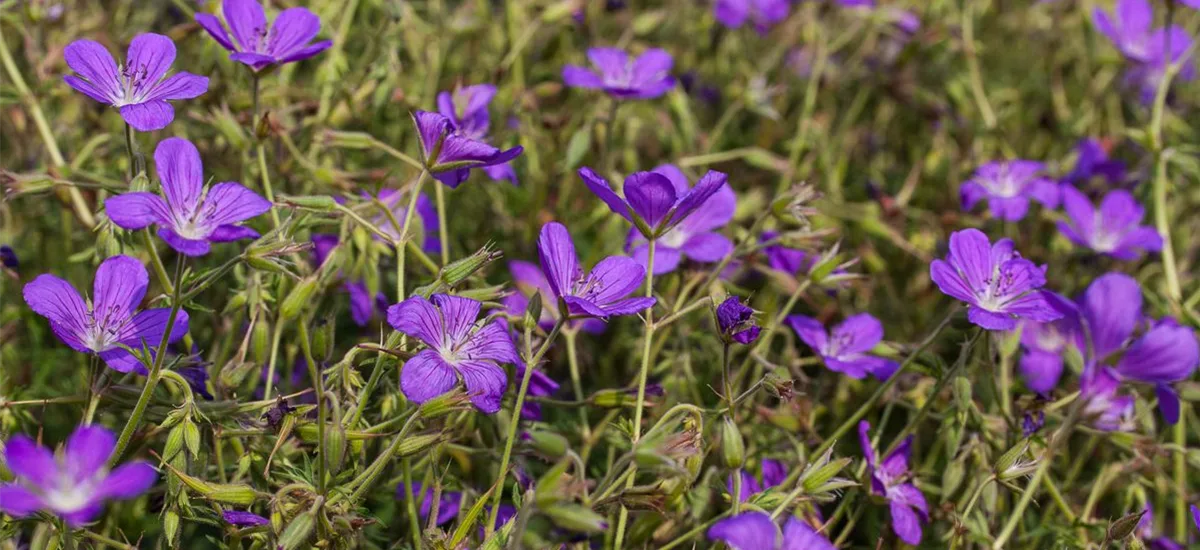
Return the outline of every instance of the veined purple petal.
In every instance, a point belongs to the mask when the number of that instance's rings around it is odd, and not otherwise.
[[[170,314],[170,308],[157,308],[143,311],[136,314],[123,326],[117,336],[119,342],[135,349],[141,349],[143,344],[152,349],[157,347],[167,329],[167,324]],[[168,338],[168,343],[173,343],[181,338],[188,331],[189,317],[186,311],[178,310]]]
[[[509,334],[503,322],[499,320],[494,320],[470,336],[460,348],[458,353],[465,358],[475,360],[489,360],[504,363],[520,363],[520,358]]]
[[[83,342],[89,321],[89,312],[86,304],[75,288],[66,281],[51,274],[42,274],[23,287],[23,297],[31,309],[51,322],[52,327],[57,327],[54,332],[73,348],[82,352],[87,349]]]
[[[259,3],[253,0],[223,0],[222,11],[235,39],[243,51],[256,52],[261,52],[261,41],[267,34],[268,30],[266,18],[263,8]]]
[[[433,163],[437,160],[430,158],[435,149],[449,130],[450,126],[449,119],[439,114],[425,111],[415,111],[412,116],[419,135],[422,149],[422,158],[428,165]]]
[[[786,320],[788,324],[795,331],[799,338],[803,341],[818,354],[822,354],[828,345],[828,336],[824,327],[820,322],[813,318],[802,315],[790,315]]]
[[[695,261],[705,263],[715,263],[720,261],[734,250],[734,244],[726,237],[718,233],[698,233],[688,239],[683,245],[682,250],[689,258]]]
[[[388,322],[395,330],[417,338],[431,348],[439,348],[445,340],[445,331],[442,321],[442,316],[433,303],[418,294],[388,308],[387,315]]]
[[[157,145],[154,155],[155,163],[167,202],[172,211],[184,219],[188,219],[198,206],[203,187],[203,168],[199,153],[195,146],[187,139],[173,137],[164,140]]]
[[[270,521],[266,518],[248,511],[229,510],[225,510],[222,514],[224,520],[233,525],[240,527],[249,527],[269,525]]]
[[[224,26],[216,16],[205,13],[196,13],[195,18],[196,22],[215,40],[224,48],[231,51],[235,51],[236,49],[229,36]]]
[[[832,347],[836,347],[837,354],[844,353],[862,353],[870,350],[883,339],[883,327],[879,320],[867,313],[860,313],[849,317],[832,329],[830,337]]]
[[[549,222],[543,226],[538,241],[538,249],[541,266],[550,287],[557,296],[562,297],[570,294],[575,280],[579,275],[580,268],[572,239],[565,226],[556,222]]]
[[[211,226],[217,226],[231,224],[247,220],[268,212],[273,204],[239,183],[231,182],[223,182],[215,185],[209,190],[204,200],[202,208],[204,223]]]
[[[187,238],[180,235],[172,229],[167,227],[161,227],[157,233],[168,245],[178,252],[187,256],[194,257],[206,255],[211,250],[211,246],[208,240]]]
[[[211,242],[229,242],[247,239],[256,239],[261,236],[257,231],[251,228],[230,224],[217,226],[206,238]]]
[[[892,527],[897,536],[907,544],[916,545],[920,544],[922,536],[922,529],[920,519],[915,511],[907,505],[901,502],[893,500],[889,503],[892,521]]]
[[[18,518],[28,516],[46,506],[37,495],[25,488],[15,484],[0,484],[0,511]]]
[[[153,224],[166,224],[171,222],[171,212],[165,201],[157,195],[149,192],[131,192],[108,198],[105,202],[105,210],[107,215],[115,224],[124,229],[131,230],[142,229]]]
[[[125,79],[130,83],[130,96],[124,97],[128,101],[149,99],[150,93],[170,68],[176,57],[176,47],[169,37],[152,33],[144,33],[135,37],[129,45],[124,72]]]
[[[727,184],[727,175],[723,173],[709,170],[685,195],[679,198],[669,223],[673,224],[682,222],[708,201],[723,187]]]
[[[95,99],[109,103],[115,103],[121,96],[122,85],[117,63],[107,49],[97,42],[87,39],[74,41],[64,49],[64,57],[67,65],[90,84],[90,89],[93,93],[87,93]],[[101,95],[104,99],[96,96]]]
[[[64,453],[64,467],[67,473],[77,482],[84,482],[90,480],[107,462],[115,448],[116,440],[112,432],[102,427],[93,425],[78,427],[67,441]]]
[[[310,58],[330,48],[333,42],[330,40],[326,40],[316,42],[308,46],[297,49],[282,57],[277,58],[276,61],[279,64],[285,64]]]
[[[149,91],[146,97],[146,101],[190,99],[205,93],[208,88],[209,78],[185,72],[179,72],[154,85]]]
[[[320,20],[313,12],[303,7],[292,7],[284,10],[277,15],[268,36],[268,42],[265,46],[265,51],[270,55],[277,57],[283,57],[307,44],[314,38],[320,30]]]
[[[778,547],[780,539],[780,533],[778,528],[767,513],[750,511],[719,521],[708,530],[708,539],[724,542],[733,550],[770,550]]]
[[[579,168],[578,174],[590,190],[609,206],[612,211],[620,215],[628,220],[632,221],[632,215],[629,204],[612,190],[611,186],[608,181],[587,167]]]
[[[668,179],[656,173],[650,172],[636,172],[626,178],[623,192],[631,208],[651,227],[657,227],[675,205],[677,199],[674,188]]]
[[[162,129],[169,125],[174,116],[174,108],[164,100],[151,100],[143,103],[130,104],[120,107],[119,111],[123,119],[134,129],[141,132],[148,132]]]
[[[593,290],[587,297],[602,307],[627,296],[642,284],[645,274],[645,270],[630,258],[622,256],[609,256],[598,263],[591,271],[586,284]]]
[[[1087,325],[1091,340],[1091,346],[1095,359],[1099,360],[1120,349],[1131,336],[1142,316],[1141,311],[1142,298],[1139,285],[1133,278],[1121,273],[1108,273],[1093,281],[1080,300],[1080,308],[1083,320]],[[1089,349],[1084,344],[1080,349]]]
[[[1192,328],[1164,323],[1151,329],[1131,345],[1116,366],[1116,370],[1122,377],[1147,383],[1158,384],[1177,382],[1189,378],[1200,362],[1200,348]]]
[[[457,376],[454,368],[443,360],[438,353],[430,349],[425,349],[404,363],[401,373],[401,388],[404,394],[409,400],[419,404],[444,394],[454,388],[457,381]]]
[[[100,264],[94,277],[93,290],[93,316],[97,324],[108,329],[115,329],[126,322],[143,299],[149,284],[149,276],[141,262],[129,256],[119,255],[107,259]]]
[[[459,362],[457,366],[472,402],[480,411],[490,415],[499,411],[502,399],[507,383],[507,377],[503,369],[489,361],[477,361],[470,360]]]
[[[440,311],[442,319],[442,325],[450,343],[456,346],[465,341],[478,316],[482,304],[475,300],[465,297],[442,294],[434,294],[431,299],[431,303]]]
[[[784,527],[783,534],[783,543],[782,550],[836,550],[835,546],[826,538],[806,523],[793,517],[789,517]]]

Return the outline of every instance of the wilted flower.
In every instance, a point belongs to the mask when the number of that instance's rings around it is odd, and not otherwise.
[[[406,487],[403,483],[397,486],[396,499],[403,499],[415,496],[421,494],[421,503],[419,509],[419,515],[423,520],[427,519],[431,511],[433,503],[433,488],[424,486],[418,482],[413,482],[411,491],[405,491]],[[454,519],[458,514],[463,493],[452,491],[442,491],[439,502],[436,521],[436,525],[442,525]]]
[[[789,9],[789,0],[716,0],[713,7],[715,19],[726,27],[733,29],[739,28],[748,20],[752,23],[756,31],[761,34],[765,34],[771,27],[787,18]]]
[[[80,76],[64,75],[64,81],[73,88],[97,101],[117,107],[126,123],[136,130],[146,132],[164,128],[173,120],[174,110],[167,100],[192,99],[206,92],[208,87],[208,78],[181,71],[169,78],[164,78],[176,57],[175,44],[166,36],[148,33],[139,35],[131,41],[124,66],[118,65],[110,53],[99,43],[89,40],[78,40],[65,47],[64,55],[67,65]]]
[[[655,297],[626,297],[640,286],[645,276],[645,269],[628,257],[610,255],[586,273],[579,264],[572,239],[564,225],[552,221],[542,227],[538,242],[538,247],[541,266],[555,297],[567,306],[568,315],[603,318],[615,315],[627,315],[637,313],[655,304]]]
[[[657,171],[632,173],[625,179],[622,190],[624,197],[616,193],[608,181],[589,168],[585,167],[579,170],[579,175],[590,190],[609,206],[611,210],[630,221],[645,238],[663,239],[666,233],[693,215],[712,198],[727,182],[726,174],[709,170],[690,190],[686,185],[686,178],[679,174],[676,181],[683,185],[679,189],[671,178]],[[712,225],[712,219],[701,219],[685,233],[669,242],[681,248],[693,234],[716,235],[708,232],[717,227]],[[710,257],[703,242],[698,242],[694,250],[688,249],[689,253],[695,252],[700,257]],[[706,216],[719,219],[718,215],[723,209],[718,204]],[[671,252],[667,254],[663,261],[670,263]],[[674,254],[677,264],[679,251],[676,247]],[[704,240],[713,240],[705,235]]]
[[[726,237],[715,231],[728,223],[732,219],[736,209],[736,195],[728,184],[722,184],[690,214],[684,214],[674,226],[659,235],[656,239],[654,274],[659,275],[674,271],[685,256],[694,261],[705,263],[718,262],[733,250],[733,243]],[[668,164],[655,168],[652,172],[666,177],[673,187],[674,193],[680,203],[693,191],[689,186],[687,177],[676,167]],[[631,256],[644,267],[648,264],[648,244],[645,237],[636,227],[630,229],[627,247]],[[601,183],[589,181],[584,175],[585,182],[603,199],[604,195],[593,186]],[[632,201],[639,194],[625,187],[626,196]],[[706,185],[703,178],[696,186]],[[717,174],[723,178],[723,174],[710,172],[705,177],[709,174]],[[608,182],[600,180],[606,187]],[[635,207],[634,212],[642,215]]]
[[[226,522],[238,527],[251,527],[267,525],[271,522],[268,519],[248,511],[228,510],[222,511],[222,517]]]
[[[508,378],[498,363],[518,363],[520,359],[503,322],[495,320],[473,331],[482,303],[468,298],[435,293],[431,300],[416,295],[388,309],[388,322],[398,331],[419,339],[428,346],[405,363],[401,375],[401,388],[407,398],[416,403],[423,403],[453,389],[461,376],[472,402],[480,411],[490,414],[498,412]]]
[[[102,512],[105,501],[134,499],[149,490],[157,478],[157,471],[149,464],[138,460],[109,471],[107,463],[115,448],[116,438],[109,430],[95,425],[78,427],[70,437],[60,458],[23,435],[14,435],[5,446],[5,463],[16,478],[13,483],[0,484],[0,510],[15,517],[25,517],[42,510],[58,515],[74,528],[96,518]]]
[[[1002,239],[992,245],[984,234],[976,229],[966,229],[952,234],[949,241],[949,253],[945,260],[934,260],[930,267],[931,279],[944,294],[966,302],[969,306],[968,317],[972,323],[989,330],[1010,330],[1015,328],[1018,319],[1046,322],[1058,319],[1063,315],[1050,306],[1040,288],[1045,284],[1045,276],[1042,269],[1019,255],[1010,239]]]
[[[424,111],[416,111],[412,116],[419,135],[422,154],[422,161],[431,174],[437,179],[453,189],[464,181],[470,169],[504,164],[519,156],[524,149],[520,146],[505,150],[501,150],[477,139],[462,134],[457,131],[449,118],[440,114]]]
[[[1060,295],[1046,291],[1043,295],[1047,303],[1062,314],[1061,318],[1052,322],[1022,321],[1020,327],[1020,342],[1023,349],[1022,357],[1019,363],[1019,371],[1030,389],[1041,394],[1046,394],[1056,387],[1063,370],[1063,354],[1069,346],[1075,343],[1079,328],[1078,313],[1074,304]]]
[[[742,344],[749,344],[757,338],[761,329],[752,321],[755,311],[751,308],[742,304],[738,296],[730,296],[715,309],[719,328],[723,339],[727,342],[736,342]]]
[[[278,14],[273,24],[269,27],[263,7],[255,0],[223,0],[222,12],[232,34],[232,39],[219,19],[214,15],[203,13],[196,14],[195,19],[220,45],[231,52],[230,59],[245,64],[256,72],[273,65],[281,65],[310,58],[330,47],[333,41],[326,40],[310,44],[320,30],[321,25],[320,18],[306,8],[300,7],[287,8]]]
[[[128,230],[138,230],[156,223],[159,227],[158,235],[177,251],[187,256],[202,256],[209,252],[211,242],[225,242],[259,237],[259,232],[238,224],[267,212],[272,204],[238,182],[220,182],[205,191],[202,165],[198,150],[190,141],[182,138],[169,138],[159,143],[153,155],[165,198],[149,192],[131,192],[112,197],[105,201],[105,209],[110,219],[117,225]]]
[[[971,179],[963,183],[960,189],[960,195],[963,209],[969,211],[980,201],[986,198],[991,212],[996,218],[1010,222],[1019,221],[1024,217],[1028,210],[1030,200],[1036,200],[1048,208],[1056,208],[1059,202],[1059,191],[1056,183],[1039,175],[1046,168],[1042,163],[1028,160],[993,161],[981,165]]]
[[[448,119],[454,132],[463,137],[481,142],[486,142],[488,135],[490,123],[489,105],[496,93],[496,87],[489,84],[483,84],[456,88],[453,93],[444,91],[440,92],[437,97],[439,113]],[[518,184],[517,176],[511,164],[507,163],[484,166],[483,171],[494,181],[506,180],[514,185]],[[469,176],[469,169],[461,169],[454,177],[464,180]]]
[[[1094,208],[1092,202],[1083,193],[1065,184],[1062,188],[1063,204],[1067,219],[1058,222],[1058,228],[1066,237],[1076,244],[1120,260],[1135,260],[1144,251],[1160,251],[1164,241],[1154,227],[1138,225],[1144,216],[1144,210],[1129,191],[1120,189],[1109,192],[1102,200],[1099,209]]]
[[[725,542],[732,550],[835,550],[836,546],[806,523],[793,517],[789,517],[785,525],[781,536],[780,529],[766,512],[749,511],[718,521],[709,529],[708,536],[710,540]]]
[[[616,99],[651,99],[661,96],[675,86],[675,79],[669,75],[674,59],[663,49],[649,49],[632,61],[624,50],[613,48],[590,48],[587,53],[589,59],[598,72],[577,65],[568,65],[563,68],[562,77],[566,86],[588,89],[601,89]]]
[[[787,467],[783,462],[765,458],[761,463],[761,475],[757,479],[749,472],[744,469],[741,470],[742,485],[740,502],[745,502],[751,497],[773,487],[780,485],[787,477],[788,472]],[[727,479],[726,487],[729,493],[733,495],[733,487],[734,479],[731,474]]]
[[[860,313],[847,318],[827,333],[825,328],[818,320],[802,315],[792,315],[787,318],[788,323],[802,340],[820,355],[828,368],[856,379],[860,379],[870,374],[882,380],[889,378],[899,367],[895,361],[867,354],[883,339],[883,327],[879,320],[867,313]]]
[[[869,437],[870,425],[867,421],[861,421],[858,426],[859,438],[868,467],[867,472],[871,482],[871,493],[884,497],[889,502],[893,529],[900,539],[909,544],[916,545],[920,543],[922,536],[922,523],[929,521],[928,508],[925,498],[919,489],[908,480],[911,475],[909,464],[911,449],[912,435],[908,436],[887,458],[880,458]]]
[[[133,371],[146,374],[146,369],[135,356],[126,351],[121,345],[141,350],[144,344],[152,349],[158,345],[167,329],[170,308],[157,308],[139,312],[135,310],[142,301],[149,285],[148,273],[139,261],[129,256],[119,255],[107,259],[98,266],[94,279],[92,303],[90,307],[70,283],[53,275],[43,273],[23,288],[24,299],[31,309],[49,320],[56,337],[76,351],[97,354],[111,368],[123,373]],[[177,313],[167,341],[171,344],[181,338],[188,330],[188,314],[181,309]]]

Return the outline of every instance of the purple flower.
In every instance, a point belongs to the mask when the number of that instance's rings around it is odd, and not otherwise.
[[[588,167],[579,169],[579,175],[590,190],[609,206],[611,210],[630,221],[645,238],[660,238],[694,214],[726,185],[727,177],[723,172],[708,171],[690,190],[686,185],[686,178],[680,172],[671,178],[658,170],[671,173],[661,167],[651,172],[635,172],[625,179],[622,190],[623,197],[615,192],[609,182]],[[678,236],[668,240],[666,247],[674,249],[675,263],[681,247],[698,258],[711,257],[711,252],[724,245],[716,243],[711,230],[729,221],[720,222],[724,211],[731,204],[729,195],[725,195],[721,204],[714,205],[699,219]],[[693,236],[702,239],[693,246],[686,246]],[[663,260],[668,262],[672,253],[666,253]]]
[[[590,48],[587,53],[589,59],[598,72],[576,65],[568,65],[563,68],[562,77],[566,86],[588,89],[601,89],[616,99],[651,99],[661,96],[675,86],[675,80],[669,74],[673,64],[672,56],[662,49],[649,49],[632,61],[624,50],[613,48]]]
[[[661,230],[656,239],[654,274],[659,275],[674,271],[685,255],[692,260],[704,263],[717,263],[735,248],[730,240],[716,231],[732,220],[736,207],[736,195],[726,182],[724,174],[709,171],[693,188],[689,186],[688,179],[677,167],[667,164],[654,169],[651,173],[665,177],[673,188],[674,204],[682,204],[687,199],[699,205],[690,212],[678,212],[678,221],[668,222],[674,226]],[[646,204],[645,190],[651,191],[649,199],[662,201],[671,200],[666,196],[658,195],[660,180],[653,177],[648,185],[645,178],[639,178],[641,187],[629,188],[630,182],[635,176],[630,176],[624,189],[631,209],[651,226],[649,219],[643,212],[653,216],[662,205]],[[634,227],[629,231],[627,248],[635,260],[644,267],[648,264],[648,245],[646,238],[638,228]],[[579,172],[587,185],[611,207],[614,203],[603,192],[612,190],[606,181],[597,177],[591,170],[586,168]],[[722,183],[709,193],[708,187],[717,179]],[[692,193],[709,194],[707,198],[698,195],[689,199]]]
[[[1120,383],[1109,369],[1092,368],[1084,372],[1081,379],[1080,390],[1081,397],[1086,400],[1083,410],[1083,416],[1092,418],[1092,425],[1098,429],[1108,431],[1128,431],[1134,428],[1134,396],[1119,394]]]
[[[820,356],[829,369],[860,380],[870,374],[882,380],[889,378],[899,366],[895,361],[867,354],[883,339],[883,326],[877,319],[866,313],[860,313],[847,318],[827,333],[824,326],[817,320],[803,315],[792,315],[787,318],[788,323],[802,340]]]
[[[1144,216],[1144,210],[1129,191],[1120,189],[1109,192],[1101,201],[1099,209],[1094,208],[1092,202],[1081,192],[1069,185],[1062,185],[1063,204],[1067,219],[1058,222],[1058,228],[1068,239],[1078,245],[1120,260],[1135,260],[1144,251],[1161,251],[1163,240],[1154,227],[1138,225]]]
[[[1153,100],[1170,64],[1184,62],[1177,77],[1183,81],[1194,80],[1196,73],[1190,58],[1185,60],[1184,56],[1191,48],[1191,38],[1183,28],[1176,26],[1151,30],[1153,22],[1153,8],[1147,0],[1118,0],[1113,17],[1097,7],[1093,13],[1093,20],[1099,31],[1107,36],[1122,53],[1136,65],[1125,75],[1127,84],[1138,89],[1143,102],[1148,103]]]
[[[392,222],[393,216],[398,224],[403,224],[407,213],[408,203],[407,197],[399,191],[394,189],[382,189],[376,197],[391,211],[392,216],[381,213],[371,218],[371,222],[385,234],[394,239],[399,239],[402,227],[397,227]],[[431,254],[438,254],[441,250],[441,244],[439,236],[439,223],[435,204],[423,193],[417,197],[415,210],[419,218],[420,226],[424,234],[423,241],[421,247],[424,252]],[[414,224],[410,229],[410,236],[412,227],[419,227]],[[369,195],[362,195],[369,198]]]
[[[427,347],[406,362],[401,373],[401,388],[408,399],[416,403],[422,403],[450,391],[461,377],[472,402],[481,411],[491,415],[498,411],[507,385],[507,375],[498,363],[518,363],[520,359],[503,322],[497,319],[473,331],[482,303],[472,299],[435,293],[430,301],[418,295],[388,308],[388,321],[397,331],[420,339]]]
[[[989,209],[994,216],[1005,221],[1013,222],[1021,220],[1027,214],[1030,199],[1036,200],[1048,208],[1056,208],[1059,201],[1058,186],[1050,180],[1039,175],[1045,168],[1042,163],[1028,160],[993,161],[981,165],[971,179],[963,183],[960,189],[960,195],[963,209],[969,211],[985,197],[988,201]]]
[[[626,297],[640,286],[645,275],[645,269],[628,257],[612,256],[606,258],[593,267],[589,274],[579,264],[572,239],[564,225],[551,221],[542,227],[538,241],[540,263],[554,296],[565,306],[569,315],[605,319],[610,316],[634,314],[654,305],[655,297]]]
[[[54,275],[41,274],[23,288],[24,299],[31,309],[49,320],[52,330],[59,340],[79,352],[97,354],[111,368],[123,373],[133,371],[148,374],[138,359],[120,346],[137,349],[157,347],[167,329],[170,308],[159,308],[138,312],[137,307],[144,297],[149,283],[147,271],[139,261],[129,256],[119,255],[107,259],[100,264],[94,278],[92,302],[90,307],[70,283]],[[188,314],[180,309],[177,314],[168,339],[169,344],[175,342],[188,331]]]
[[[1065,182],[1077,185],[1084,183],[1096,176],[1101,176],[1110,183],[1116,183],[1124,179],[1125,167],[1121,161],[1111,160],[1103,145],[1096,139],[1088,138],[1080,141],[1076,148],[1077,156],[1075,164],[1071,172],[1064,178]]]
[[[482,142],[487,142],[490,123],[489,105],[496,93],[496,87],[489,84],[482,84],[456,88],[453,93],[444,91],[437,95],[438,111],[449,120],[452,128],[455,133],[466,138]],[[481,169],[494,181],[506,180],[515,186],[519,182],[511,163],[507,163],[485,166]],[[466,179],[468,170],[462,170],[461,179]]]
[[[196,14],[195,19],[220,45],[231,52],[230,59],[243,63],[256,72],[273,65],[281,65],[310,58],[330,47],[333,41],[326,40],[310,44],[320,30],[321,23],[319,18],[307,8],[297,7],[286,9],[279,13],[273,25],[269,27],[263,8],[259,3],[252,0],[223,0],[222,11],[233,38],[215,15],[203,13]]]
[[[1018,319],[1046,322],[1061,318],[1062,314],[1050,306],[1040,288],[1046,283],[1043,270],[1017,253],[1011,240],[1002,238],[993,245],[980,230],[966,229],[952,234],[949,241],[949,253],[945,260],[934,260],[930,267],[931,278],[943,293],[969,304],[968,317],[971,322],[988,330],[1010,330],[1015,328]]]
[[[787,466],[782,462],[770,459],[764,459],[761,463],[761,476],[757,480],[750,472],[741,469],[742,486],[740,502],[747,502],[749,498],[766,490],[779,485],[787,478]],[[727,478],[727,490],[732,495],[734,491],[733,485],[734,479],[732,475]]]
[[[738,296],[730,296],[716,308],[716,315],[722,338],[727,342],[736,342],[744,345],[752,342],[759,336],[760,328],[753,321],[754,309],[742,304]]]
[[[509,268],[516,292],[509,293],[503,300],[507,313],[515,317],[523,316],[528,307],[529,301],[534,294],[540,295],[542,303],[539,325],[547,331],[551,329],[554,323],[562,314],[558,309],[557,298],[546,277],[538,266],[529,262],[516,260],[509,263]],[[602,333],[607,325],[599,319],[589,318],[569,321],[567,326],[579,329],[591,333]]]
[[[1062,296],[1046,291],[1043,295],[1049,305],[1062,314],[1061,318],[1052,322],[1022,321],[1020,337],[1023,353],[1018,368],[1030,390],[1046,395],[1056,387],[1063,370],[1063,362],[1062,355],[1068,346],[1075,343],[1079,329],[1078,313],[1074,304]]]
[[[1022,435],[1027,438],[1032,436],[1043,428],[1045,423],[1045,415],[1043,411],[1039,410],[1037,411],[1027,412],[1023,415],[1022,422]]]
[[[911,449],[912,435],[908,436],[891,454],[881,460],[869,437],[870,425],[866,420],[859,422],[858,428],[860,443],[867,462],[867,472],[871,482],[871,493],[884,497],[889,502],[893,529],[902,541],[912,545],[920,544],[922,536],[922,523],[929,521],[928,506],[922,493],[915,485],[907,481],[911,475],[909,464]]]
[[[1193,521],[1199,531],[1200,529],[1200,508],[1195,505],[1191,505],[1190,509],[1193,519]]]
[[[201,256],[209,253],[211,242],[225,242],[259,237],[257,231],[237,224],[269,211],[271,203],[239,183],[231,182],[218,183],[205,192],[201,160],[197,149],[190,141],[180,138],[169,138],[159,143],[154,154],[155,162],[165,199],[151,192],[130,192],[105,200],[105,209],[110,219],[117,225],[128,230],[137,230],[156,223],[159,227],[158,235],[177,251],[188,256]]]
[[[789,10],[789,0],[717,0],[714,4],[714,16],[716,20],[726,27],[733,29],[739,28],[749,19],[754,26],[756,31],[761,34],[765,34],[771,27],[787,18]]]
[[[1153,23],[1153,8],[1148,0],[1118,0],[1114,12],[1111,16],[1098,6],[1093,12],[1093,21],[1099,31],[1110,39],[1125,56],[1136,61],[1144,62],[1149,60],[1151,45],[1151,27]]]
[[[118,65],[110,53],[99,43],[89,40],[78,40],[65,47],[64,57],[68,66],[79,75],[64,75],[64,81],[73,88],[95,100],[118,108],[124,121],[138,131],[146,132],[165,128],[174,118],[174,109],[166,100],[192,99],[206,92],[208,87],[208,78],[185,72],[181,72],[164,79],[176,56],[175,44],[165,36],[147,33],[139,35],[131,41],[124,66]]]
[[[185,379],[193,393],[197,394],[204,399],[210,401],[215,398],[208,390],[208,385],[209,374],[205,364],[200,360],[198,356],[192,356],[184,359],[185,363],[174,368],[173,370]]]
[[[708,531],[708,539],[723,542],[733,550],[835,550],[835,546],[825,537],[806,523],[790,516],[785,525],[781,537],[780,530],[766,512],[748,511],[716,522]]]
[[[102,510],[105,501],[134,499],[149,490],[157,478],[157,472],[150,464],[139,461],[126,464],[110,471],[107,463],[115,448],[115,437],[109,430],[95,425],[78,427],[69,438],[61,457],[56,458],[52,451],[41,446],[23,435],[17,435],[8,440],[5,450],[5,461],[15,478],[13,483],[0,484],[0,510],[15,517],[25,517],[42,510],[61,516],[70,526],[77,527],[96,518]]]
[[[436,521],[436,525],[442,525],[454,519],[458,514],[463,493],[451,491],[443,491],[440,496]],[[424,487],[420,482],[413,482],[411,491],[405,491],[406,487],[403,483],[397,487],[396,498],[403,499],[416,496],[419,492],[422,499],[418,514],[424,520],[428,518],[433,504],[433,487]]]
[[[507,163],[521,154],[524,149],[520,146],[505,150],[501,150],[482,141],[459,132],[450,119],[441,114],[424,111],[416,111],[412,116],[419,135],[422,152],[422,160],[431,175],[453,189],[466,180],[471,168],[483,168]]]
[[[20,262],[16,253],[9,245],[0,245],[0,265],[11,270],[17,270]]]
[[[814,257],[803,250],[793,249],[777,244],[772,244],[762,249],[770,268],[793,276],[804,273],[811,269]],[[773,231],[763,231],[759,242],[768,242],[778,237],[778,233]]]
[[[267,525],[271,522],[268,519],[248,511],[228,510],[222,511],[222,517],[226,522],[238,527],[253,527]]]

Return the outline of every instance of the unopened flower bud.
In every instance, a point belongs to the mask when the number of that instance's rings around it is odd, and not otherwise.
[[[491,244],[487,244],[469,257],[450,263],[443,268],[440,278],[447,286],[452,287],[456,286],[490,263],[502,257],[502,252],[494,249]]]
[[[525,431],[520,438],[531,446],[530,447],[540,455],[551,460],[557,460],[566,454],[570,447],[569,443],[565,437],[556,433],[546,430]]]
[[[279,202],[291,206],[321,212],[327,212],[335,210],[337,205],[336,201],[331,196],[325,195],[315,195],[311,196],[288,196],[280,197]]]
[[[585,533],[597,533],[605,531],[608,527],[605,517],[583,506],[575,504],[569,504],[550,507],[541,511],[547,516],[559,527],[571,531]]]
[[[729,417],[725,417],[722,422],[720,430],[720,437],[722,452],[722,456],[727,467],[733,469],[742,467],[745,461],[745,449],[742,436],[737,426]]]
[[[1033,472],[1037,466],[1036,460],[1032,461],[1025,461],[1021,460],[1028,449],[1029,443],[1029,439],[1023,439],[1003,454],[997,461],[994,467],[994,471],[998,480],[1006,481],[1027,475]]]
[[[369,149],[375,147],[376,143],[376,139],[368,133],[361,132],[339,131],[331,130],[325,132],[324,137],[326,143],[331,146],[336,148],[357,149]]]
[[[419,410],[419,414],[424,418],[428,419],[435,418],[453,413],[458,411],[465,410],[471,406],[468,396],[459,389],[455,389],[432,399],[422,404]]]
[[[403,457],[410,456],[427,451],[440,442],[443,438],[442,432],[434,432],[436,433],[420,434],[407,437],[397,446],[396,453],[396,457]]]
[[[315,514],[311,511],[304,511],[293,518],[278,539],[278,547],[283,550],[294,550],[304,547],[314,530],[316,521]]]
[[[1141,509],[1141,511],[1124,516],[1111,523],[1107,531],[1107,539],[1111,541],[1121,541],[1129,537],[1136,529],[1146,511]]]
[[[281,305],[279,311],[280,321],[290,320],[296,318],[306,307],[310,305],[312,298],[317,289],[317,279],[313,277],[307,277],[299,282],[289,293]]]

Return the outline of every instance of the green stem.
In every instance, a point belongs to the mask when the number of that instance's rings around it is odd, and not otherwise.
[[[439,225],[439,232],[441,259],[442,266],[449,264],[449,247],[448,230],[446,218],[444,185],[435,185],[435,192],[437,213]]]
[[[568,362],[572,385],[575,395],[577,401],[584,401],[585,397],[583,391],[578,362],[576,337],[577,335],[577,330],[568,329],[563,331],[563,336],[566,341]],[[579,412],[582,434],[581,436],[582,440],[587,441],[591,439],[591,430],[586,407],[580,407]],[[585,464],[588,457],[586,452],[581,456]]]
[[[301,318],[299,324],[299,335],[301,349],[306,362],[310,379],[314,387],[317,400],[318,422],[318,487],[322,495],[325,495],[327,481],[326,476],[328,468],[327,464],[326,443],[327,413],[325,403],[326,398],[325,393],[323,376],[312,354],[308,323],[307,319]]]
[[[275,381],[276,366],[278,357],[282,334],[284,325],[279,319],[276,319],[272,334],[271,347],[269,355],[267,372],[263,397],[265,400],[270,399]]]
[[[406,208],[405,215],[399,235],[396,240],[396,250],[398,258],[397,273],[397,301],[402,302],[405,297],[405,278],[404,274],[407,250],[403,244],[406,240],[410,229],[416,205],[421,189],[428,174],[428,170],[422,170],[412,191]],[[444,251],[448,243],[443,242],[441,245]]]
[[[423,498],[424,494],[424,488],[419,494],[414,494],[413,475],[411,461],[408,457],[402,460],[402,473],[408,498],[406,498],[406,508],[409,525],[410,534],[415,548],[422,548],[421,542],[422,538],[418,512],[416,505],[417,498]],[[437,515],[438,513],[435,507],[431,516]]]

